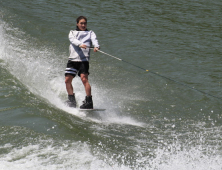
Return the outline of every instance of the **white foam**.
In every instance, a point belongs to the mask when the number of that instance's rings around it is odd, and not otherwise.
[[[182,149],[177,146],[179,148],[175,148],[178,149],[173,151],[171,150],[171,146],[167,147],[170,148],[167,150],[158,148],[156,151],[156,155],[158,155],[153,159],[148,159],[150,160],[148,164],[153,168],[150,169],[171,170],[179,170],[177,169],[184,170],[218,170],[222,168],[222,157],[218,155],[210,153],[204,153],[199,149],[195,147],[192,147],[188,149]]]
[[[46,145],[43,143],[49,143],[50,141],[39,141],[40,145],[32,145],[26,146],[19,148],[13,148],[9,154],[0,157],[0,170],[26,170],[30,169],[35,170],[41,170],[45,169],[56,170],[71,170],[75,169],[90,170],[109,169],[125,170],[130,169],[122,165],[118,166],[117,164],[110,165],[103,161],[97,158],[91,154],[90,149],[87,144],[79,142],[73,143],[65,142],[60,146],[53,146],[53,142],[51,140],[52,145]]]
[[[128,153],[124,152],[119,155],[114,154],[112,155],[100,151],[95,147],[93,152],[88,144],[82,142],[60,141],[56,141],[56,143],[50,139],[47,140],[39,140],[37,144],[26,145],[19,147],[15,147],[11,144],[7,144],[1,147],[11,151],[9,153],[0,155],[0,170],[9,170],[20,169],[25,170],[29,169],[36,170],[48,169],[55,170],[59,169],[62,170],[76,169],[91,170],[128,170],[132,169],[145,170],[183,170],[219,170],[222,166],[222,157],[217,154],[217,148],[210,148],[204,151],[202,146],[184,148],[180,145],[176,143],[163,147],[158,147],[150,152],[149,156],[144,154],[144,148],[139,147],[135,149],[136,154],[135,161],[130,165],[123,165],[128,162]],[[107,146],[101,143],[97,145],[102,148]],[[114,157],[118,158],[119,160],[114,159]]]

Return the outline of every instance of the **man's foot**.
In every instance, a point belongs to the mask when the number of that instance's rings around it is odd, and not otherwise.
[[[67,99],[66,103],[69,107],[73,107],[76,108],[76,105],[75,94],[71,95],[68,95],[68,101]]]
[[[80,106],[80,109],[93,109],[93,105],[92,96],[86,96],[85,100],[83,101],[83,105]]]

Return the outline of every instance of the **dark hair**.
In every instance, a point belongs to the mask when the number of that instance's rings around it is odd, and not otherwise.
[[[84,16],[80,16],[76,19],[77,25],[81,19],[84,19],[87,23],[87,18]]]

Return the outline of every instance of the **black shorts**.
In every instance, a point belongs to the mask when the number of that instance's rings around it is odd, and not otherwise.
[[[80,62],[74,62],[69,60],[67,64],[67,67],[65,71],[65,76],[68,75],[72,75],[74,78],[78,72],[78,76],[80,77],[80,74],[88,74],[89,76],[89,71],[88,73],[89,67],[89,63],[88,61]]]

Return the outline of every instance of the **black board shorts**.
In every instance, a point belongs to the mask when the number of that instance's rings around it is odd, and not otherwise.
[[[89,76],[89,71],[88,73],[89,67],[89,63],[88,61],[80,62],[74,62],[69,60],[67,64],[67,68],[65,70],[65,76],[69,75],[73,75],[71,76],[75,77],[77,73],[80,78],[80,74],[88,74]]]

